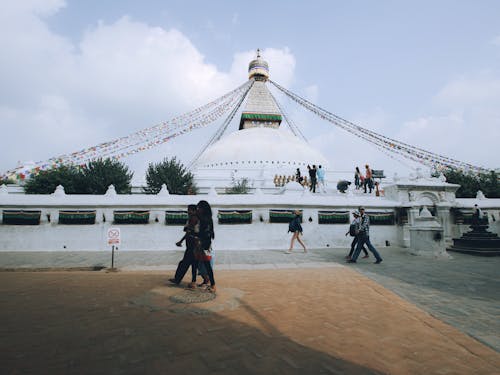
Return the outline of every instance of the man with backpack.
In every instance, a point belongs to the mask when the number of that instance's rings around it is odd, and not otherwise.
[[[353,238],[349,254],[345,257],[345,259],[350,260],[352,256],[355,249],[355,247],[358,241],[358,237],[356,233],[357,230],[360,222],[360,215],[358,211],[354,211],[353,214],[354,218],[351,224],[350,225],[349,230],[345,235],[349,235]],[[367,250],[365,246],[363,246],[362,249],[365,255],[361,258],[368,258],[369,256]]]
[[[365,210],[363,206],[359,208],[360,216],[360,222],[356,233],[358,237],[358,241],[356,249],[351,259],[346,262],[349,263],[355,263],[359,255],[364,244],[366,244],[375,257],[376,261],[373,263],[378,264],[382,263],[382,258],[374,246],[371,244],[369,236],[369,226],[370,222],[369,220],[369,216],[365,214]]]

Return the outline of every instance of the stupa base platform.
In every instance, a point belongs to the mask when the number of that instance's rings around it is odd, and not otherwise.
[[[450,247],[446,250],[479,256],[500,256],[500,239],[497,234],[486,231],[489,225],[482,224],[478,225],[471,225],[470,227],[472,231],[464,234],[460,239],[453,239],[454,244]]]

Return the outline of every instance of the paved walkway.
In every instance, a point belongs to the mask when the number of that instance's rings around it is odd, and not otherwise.
[[[373,265],[373,258],[358,261],[357,265],[346,265],[343,258],[348,250],[342,249],[327,249],[311,250],[306,254],[299,251],[289,255],[277,250],[245,251],[218,251],[216,257],[216,270],[230,270],[299,269],[346,266],[361,273],[436,317],[448,323],[498,351],[500,350],[500,257],[486,258],[452,253],[452,259],[432,259],[409,255],[405,249],[394,247],[386,247],[379,249],[384,261],[381,265]],[[110,252],[0,252],[0,268],[61,268],[110,266]],[[122,270],[133,271],[173,271],[182,255],[182,251],[166,252],[116,252],[115,265]]]

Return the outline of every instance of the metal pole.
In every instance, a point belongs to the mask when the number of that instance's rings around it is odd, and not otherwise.
[[[116,246],[112,245],[112,261],[111,268],[114,269],[114,253],[115,247]]]

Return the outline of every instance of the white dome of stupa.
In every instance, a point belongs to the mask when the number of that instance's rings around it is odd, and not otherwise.
[[[304,168],[308,165],[320,165],[328,169],[328,161],[313,147],[287,130],[262,127],[254,127],[233,132],[211,146],[201,155],[196,164],[196,168],[236,169],[240,170],[245,169],[284,167],[289,167],[289,169]]]

